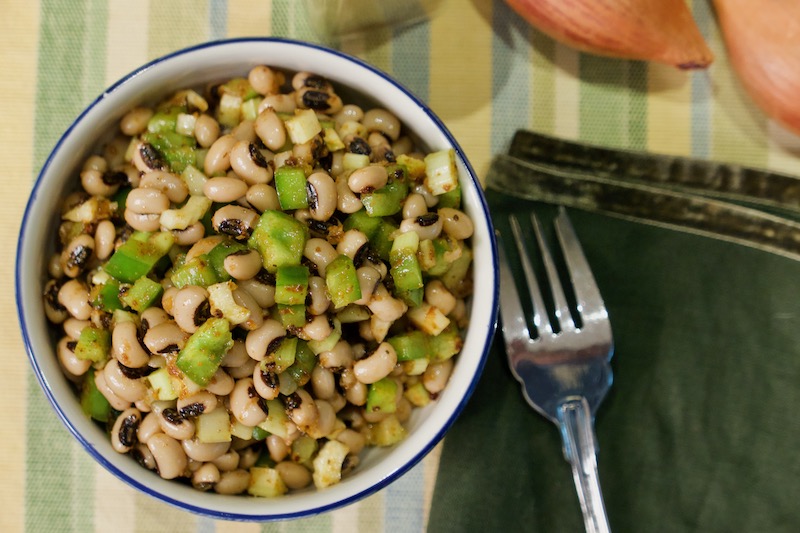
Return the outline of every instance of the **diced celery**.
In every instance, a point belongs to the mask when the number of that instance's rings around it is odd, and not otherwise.
[[[315,455],[319,448],[317,440],[307,435],[302,435],[292,442],[291,453],[291,460],[299,464],[307,463]]]
[[[255,97],[247,100],[242,103],[241,107],[241,111],[243,120],[254,121],[258,115],[258,110],[259,106],[263,99],[259,97]]]
[[[354,304],[351,304],[346,306],[335,314],[337,318],[341,323],[354,323],[369,319],[371,315],[368,309],[363,306]]]
[[[369,216],[374,217],[385,217],[392,216],[400,212],[402,208],[403,202],[408,193],[408,186],[403,180],[394,180],[388,182],[385,186],[371,193],[361,195],[361,200],[365,209]]]
[[[366,408],[367,412],[374,413],[394,413],[397,408],[396,398],[398,390],[398,383],[393,379],[388,376],[378,381],[369,385],[367,395]]]
[[[182,207],[175,209],[168,209],[163,212],[160,217],[160,223],[162,227],[171,230],[183,230],[202,219],[205,214],[212,205],[212,201],[208,198],[204,196],[190,196],[186,203]]]
[[[398,361],[405,361],[425,358],[428,353],[428,336],[421,332],[416,330],[404,333],[388,338],[387,341],[395,350]]]
[[[195,165],[189,165],[182,171],[181,175],[187,186],[191,195],[204,197],[204,187],[205,183],[208,179],[203,172],[198,169]]]
[[[419,381],[405,390],[404,393],[405,398],[413,405],[417,407],[423,407],[431,402],[430,394],[421,381]]]
[[[217,120],[223,127],[232,128],[239,124],[241,120],[241,109],[243,101],[242,97],[232,94],[226,93],[221,95],[217,115]]]
[[[408,310],[407,316],[411,322],[421,330],[429,335],[439,335],[450,323],[450,319],[445,316],[439,309],[425,302],[419,306]]]
[[[312,477],[314,484],[317,488],[324,488],[336,484],[341,480],[342,472],[342,466],[346,457],[349,452],[349,448],[344,444],[335,440],[329,440],[323,446],[313,461],[313,472]]]
[[[92,223],[102,219],[109,218],[115,210],[114,207],[109,199],[96,196],[93,196],[68,211],[62,215],[62,219],[73,222]]]
[[[215,316],[221,316],[225,318],[232,324],[238,325],[247,321],[250,317],[250,310],[247,308],[236,303],[233,296],[233,290],[237,287],[232,281],[225,281],[208,286],[209,299],[211,314]]]
[[[409,231],[396,236],[389,255],[390,261],[390,270],[396,289],[400,291],[409,291],[423,287],[423,281],[421,268],[417,256],[417,251],[419,247],[419,237],[417,233],[413,231]]]
[[[402,154],[396,157],[397,163],[405,167],[408,175],[411,180],[418,182],[424,180],[426,169],[425,161],[406,154]]]
[[[298,342],[298,337],[285,336],[276,350],[267,356],[269,361],[275,364],[274,373],[280,374],[290,367],[295,361]]]
[[[292,305],[277,304],[278,320],[287,328],[292,327],[299,328],[306,324],[306,308],[304,304]]]
[[[463,345],[463,340],[456,325],[451,323],[439,334],[429,338],[430,354],[431,360],[435,362],[442,361],[450,358],[459,353]]]
[[[105,397],[98,389],[95,382],[95,369],[89,368],[84,378],[81,389],[80,400],[82,410],[85,414],[93,419],[103,423],[108,422],[112,410],[108,401]]]
[[[409,376],[414,376],[423,374],[429,365],[430,361],[426,356],[425,358],[415,359],[401,362],[400,364],[404,372]]]
[[[195,418],[196,430],[196,436],[199,441],[205,443],[213,443],[230,442],[232,437],[231,430],[231,424],[228,410],[220,406],[209,412],[201,414]]]
[[[320,123],[314,110],[310,109],[304,109],[302,110],[297,110],[294,115],[285,121],[285,126],[290,139],[295,144],[302,144],[309,141],[322,131]]]
[[[466,279],[470,269],[473,255],[472,250],[464,244],[461,248],[461,253],[459,257],[453,261],[447,271],[441,276],[441,280],[447,289],[456,294],[462,293],[460,288]]]
[[[341,338],[342,334],[342,328],[341,326],[342,322],[337,318],[333,318],[332,320],[334,327],[330,335],[324,339],[318,341],[314,340],[309,340],[307,343],[310,349],[317,355],[323,352],[332,350]]]
[[[156,370],[146,377],[152,390],[155,400],[162,401],[169,401],[177,398],[179,388],[174,386],[173,378],[165,366]]]
[[[323,140],[327,148],[331,152],[333,152],[345,149],[345,145],[336,131],[333,127],[323,127]]]
[[[368,166],[370,163],[370,158],[368,155],[349,152],[343,153],[342,163],[342,167],[345,172],[359,169]]]
[[[281,477],[278,471],[273,468],[254,466],[249,469],[250,475],[250,479],[247,491],[249,495],[259,497],[278,497],[288,492],[288,488]]]
[[[284,439],[289,436],[289,420],[286,414],[284,404],[278,399],[266,400],[267,408],[267,418],[257,426],[272,434]]]
[[[176,122],[175,131],[180,134],[186,136],[190,136],[194,135],[194,130],[196,121],[196,117],[192,114],[185,113],[181,113],[177,115]]]
[[[403,440],[408,433],[394,414],[390,415],[370,427],[367,436],[367,443],[376,446],[391,446]]]
[[[254,428],[243,424],[234,417],[230,420],[231,432],[231,436],[236,437],[243,440],[248,440],[252,437]]]
[[[425,156],[426,175],[425,182],[426,187],[435,195],[440,195],[458,188],[458,173],[455,161],[455,152],[452,148],[431,153]]]

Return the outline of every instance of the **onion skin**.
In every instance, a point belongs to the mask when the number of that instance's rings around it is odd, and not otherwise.
[[[730,61],[742,84],[756,104],[770,117],[796,134],[800,134],[800,0],[714,0],[714,5]]]
[[[507,4],[529,23],[555,40],[582,51],[605,56],[664,63],[684,70],[707,68],[713,61],[713,54],[701,34],[684,0],[506,0]]]

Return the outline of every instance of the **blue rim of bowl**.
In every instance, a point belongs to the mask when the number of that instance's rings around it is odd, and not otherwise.
[[[179,56],[221,46],[235,45],[239,43],[281,43],[305,47],[337,56],[354,63],[380,77],[401,91],[413,102],[419,106],[451,144],[477,189],[481,208],[488,226],[494,273],[498,271],[497,243],[486,199],[475,173],[463,151],[449,130],[432,110],[404,86],[387,73],[354,56],[317,44],[285,38],[266,37],[262,38],[238,38],[209,41],[181,49],[155,59],[132,71],[111,85],[84,109],[65,131],[56,143],[38,174],[24,211],[17,244],[15,267],[15,296],[21,331],[28,358],[41,388],[61,421],[89,454],[107,470],[126,483],[158,500],[191,512],[216,519],[247,521],[273,521],[312,516],[346,506],[380,490],[399,478],[423,459],[443,437],[464,409],[483,372],[497,327],[499,290],[499,281],[495,274],[493,287],[489,329],[478,366],[470,384],[456,408],[436,435],[410,460],[373,485],[339,501],[297,512],[265,515],[232,513],[211,510],[193,505],[152,489],[132,478],[108,461],[82,436],[59,406],[34,356],[29,333],[25,319],[23,296],[20,289],[21,255],[24,245],[22,237],[26,232],[32,204],[38,193],[43,177],[65,140],[90,111],[119,87],[135,77],[159,64]]]

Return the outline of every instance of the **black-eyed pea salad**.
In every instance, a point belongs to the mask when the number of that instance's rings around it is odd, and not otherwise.
[[[421,152],[398,119],[386,109],[364,109],[340,98],[331,82],[310,72],[289,73],[259,65],[243,76],[203,89],[182,89],[161,103],[131,109],[120,119],[118,135],[87,158],[76,177],[76,191],[65,198],[44,296],[46,316],[60,334],[56,353],[65,375],[73,382],[84,412],[107,430],[112,447],[166,479],[175,479],[203,491],[270,497],[309,487],[323,488],[336,483],[359,463],[359,454],[368,446],[391,446],[406,437],[405,423],[414,410],[433,402],[446,386],[468,325],[468,297],[472,294],[472,221],[463,210],[453,150]]]

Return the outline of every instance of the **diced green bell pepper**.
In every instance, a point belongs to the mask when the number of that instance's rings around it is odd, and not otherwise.
[[[462,253],[462,244],[458,241],[453,240],[447,237],[440,237],[432,240],[427,239],[420,241],[418,253],[418,257],[422,270],[431,276],[441,276],[449,269],[451,265]]]
[[[234,345],[229,323],[226,319],[212,317],[199,327],[186,342],[176,359],[176,366],[192,381],[201,386],[206,386],[218,369],[225,354]]]
[[[215,270],[211,265],[207,255],[203,254],[188,261],[173,269],[170,279],[175,287],[182,288],[189,285],[194,285],[206,288],[221,281],[218,276]]]
[[[387,341],[396,351],[398,361],[405,361],[419,359],[427,357],[429,349],[428,342],[429,337],[421,331],[414,330],[409,332],[400,334],[387,339]]]
[[[333,304],[336,309],[339,309],[362,298],[362,295],[356,269],[352,260],[348,255],[339,255],[326,267],[326,284]]]
[[[459,353],[463,345],[463,340],[456,325],[451,322],[442,332],[435,336],[428,337],[428,342],[430,349],[429,353],[431,361],[436,362],[448,359]]]
[[[74,353],[78,359],[91,361],[95,363],[101,363],[109,358],[111,343],[111,334],[109,330],[103,328],[99,328],[93,325],[89,325],[82,329],[75,348]]]
[[[304,326],[306,322],[306,308],[304,304],[292,305],[277,304],[276,306],[279,320],[285,328],[291,327],[300,328]]]
[[[102,423],[108,423],[112,410],[110,404],[103,394],[98,389],[95,382],[95,370],[91,367],[85,375],[81,388],[80,399],[81,408],[85,414],[93,419]]]
[[[369,385],[367,394],[366,407],[366,411],[370,413],[384,413],[388,414],[396,412],[397,404],[396,400],[398,384],[393,378],[386,377],[378,381]]]
[[[216,274],[217,278],[221,281],[227,281],[232,278],[224,268],[224,262],[227,257],[232,254],[248,250],[248,248],[244,243],[238,242],[232,239],[225,239],[214,247],[206,255],[209,264]]]
[[[308,207],[307,184],[305,173],[302,168],[284,165],[275,170],[274,177],[274,181],[280,205],[283,210],[294,210]]]
[[[390,181],[383,187],[371,193],[362,195],[361,198],[362,203],[368,215],[372,217],[385,217],[394,215],[400,212],[402,208],[403,202],[408,193],[408,186],[404,181],[398,180]]]
[[[278,267],[276,275],[276,280],[275,303],[292,306],[297,305],[304,305],[308,291],[309,273],[309,269],[303,265],[286,265]]]
[[[295,354],[295,361],[285,372],[300,388],[309,381],[314,367],[317,361],[316,355],[308,346],[306,342],[297,338],[297,346]]]
[[[161,284],[145,276],[140,278],[119,297],[120,301],[128,307],[138,312],[141,312],[155,304],[163,292],[163,288]]]
[[[423,281],[421,268],[417,257],[417,253],[419,246],[419,237],[417,233],[413,231],[400,234],[395,239],[390,254],[390,271],[396,287],[398,291],[411,291],[423,287]]]
[[[103,311],[110,312],[124,308],[119,296],[120,284],[115,278],[109,278],[104,284],[95,286],[92,290],[91,295],[92,306]]]
[[[298,342],[299,338],[291,336],[285,336],[278,347],[274,351],[267,355],[267,360],[275,364],[274,373],[279,374],[289,368],[295,361]]]
[[[280,266],[300,264],[309,230],[304,224],[290,215],[276,210],[264,210],[248,242],[249,247],[258,251],[261,255],[264,268],[274,274]]]
[[[171,233],[163,232],[148,233],[144,232],[134,232],[128,240],[115,251],[104,266],[105,271],[118,280],[127,283],[133,283],[138,279],[149,274],[158,261],[168,253],[174,242],[174,238]]]

